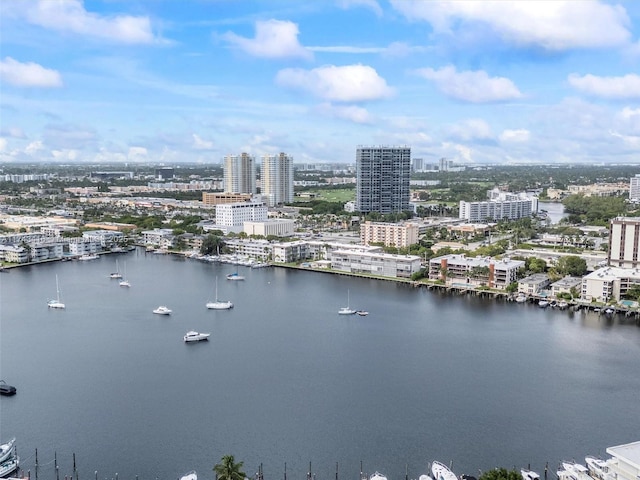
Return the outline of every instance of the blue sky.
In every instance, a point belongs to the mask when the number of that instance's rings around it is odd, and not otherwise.
[[[90,162],[219,163],[224,155],[245,152],[255,155],[289,153],[296,162],[354,162],[357,145],[410,145],[413,156],[435,161],[442,157],[465,164],[590,163],[640,163],[640,1],[571,1],[285,0],[19,0],[0,0],[0,162]]]

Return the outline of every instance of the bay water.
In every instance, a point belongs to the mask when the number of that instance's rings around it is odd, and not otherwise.
[[[15,397],[0,397],[0,442],[16,436],[22,467],[35,478],[35,452],[38,448],[38,479],[54,479],[72,475],[75,453],[78,479],[174,479],[195,468],[201,478],[215,478],[211,468],[227,453],[244,462],[245,472],[252,477],[262,463],[265,479],[283,479],[286,462],[287,479],[304,479],[310,467],[317,480],[338,478],[358,480],[361,462],[365,473],[382,472],[391,480],[424,475],[433,459],[451,465],[455,473],[476,475],[493,467],[547,469],[552,479],[560,461],[604,454],[608,446],[640,440],[640,374],[640,329],[632,318],[555,310],[476,297],[440,293],[399,283],[275,267],[259,269],[239,268],[246,281],[226,281],[225,276],[237,267],[138,251],[127,254],[103,256],[97,261],[60,262],[19,268],[0,274],[0,377],[19,389]],[[230,311],[207,311],[204,303],[213,299],[216,277],[220,299],[235,302]],[[212,333],[208,342],[184,344],[182,336],[190,329]],[[56,274],[67,310],[48,310],[46,301],[56,295]],[[116,257],[132,286],[126,289],[108,276],[116,267]],[[338,309],[346,305],[348,296],[351,307],[369,310],[369,316],[338,316]],[[159,304],[173,309],[171,317],[152,314]]]

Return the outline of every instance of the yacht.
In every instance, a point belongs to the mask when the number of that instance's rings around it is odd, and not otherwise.
[[[349,302],[349,290],[347,293],[347,306],[345,307],[341,307],[338,312],[339,315],[352,315],[356,313],[356,310],[350,308]]]
[[[58,276],[56,274],[56,288],[57,294],[56,299],[49,300],[48,303],[48,307],[54,309],[65,309],[66,305],[60,300],[60,293],[58,280]]]
[[[540,479],[540,475],[532,470],[526,469],[522,468],[524,469],[521,469],[521,474],[523,478],[523,480],[538,480]]]
[[[188,473],[182,476],[181,476],[179,480],[197,480],[197,473],[194,471],[192,471]]]
[[[562,310],[566,309],[568,306],[568,302],[561,300],[561,301],[557,303],[557,308],[561,309]]]
[[[565,472],[563,476],[565,479],[582,480],[592,480],[592,478],[590,477],[588,469],[583,465],[573,462],[562,462],[562,468],[564,472]]]
[[[384,475],[376,471],[375,473],[370,476],[369,475],[369,480],[387,480],[387,477]]]
[[[18,469],[19,465],[19,457],[17,455],[9,457],[9,459],[0,464],[0,478],[3,478]]]
[[[218,280],[216,276],[215,293],[215,301],[206,303],[206,308],[208,309],[221,310],[225,310],[233,308],[233,303],[230,301],[220,301],[218,298]]]
[[[549,306],[549,301],[542,299],[538,301],[538,306],[541,308],[545,308]]]
[[[520,293],[516,296],[515,301],[518,303],[522,303],[526,302],[527,298],[527,297],[524,293]]]
[[[434,461],[431,468],[432,472],[432,475],[435,480],[457,480],[457,476],[446,466],[438,461]]]
[[[594,457],[590,456],[586,456],[585,461],[588,469],[589,475],[595,479],[602,480],[606,480],[609,476],[609,470],[607,461]]]
[[[165,306],[158,306],[157,308],[153,310],[154,315],[155,314],[164,315],[170,315],[172,312],[172,310]]]
[[[355,313],[360,316],[366,316],[370,313],[367,311],[361,310],[357,310]]]
[[[194,331],[188,331],[183,337],[185,342],[196,342],[200,341],[207,340],[210,335],[210,333],[201,333]]]
[[[6,383],[4,380],[0,380],[0,395],[9,396],[15,395],[17,391],[15,387]]]
[[[1,445],[0,446],[0,463],[1,463],[8,459],[13,454],[13,450],[16,439],[15,437],[8,442]]]
[[[84,254],[79,257],[79,260],[84,261],[88,261],[97,259],[100,257],[96,254]]]

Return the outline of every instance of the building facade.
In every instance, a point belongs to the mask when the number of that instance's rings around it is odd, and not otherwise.
[[[610,221],[609,236],[609,244],[607,261],[608,265],[617,267],[628,268],[635,268],[639,266],[638,250],[640,245],[640,217],[618,217]]]
[[[364,214],[374,212],[385,214],[397,213],[410,210],[409,202],[410,198],[411,152],[410,147],[393,146],[395,147],[358,147],[356,153],[356,210]]]
[[[202,197],[202,201],[204,205],[216,205],[228,203],[232,203],[247,202],[251,201],[253,197],[252,194],[246,193],[225,193],[207,192],[203,192]]]
[[[418,243],[418,233],[419,229],[418,224],[413,223],[398,224],[394,223],[372,222],[368,221],[360,226],[360,237],[362,245],[369,245],[372,243],[381,243],[385,245],[400,248],[406,248],[414,244]]]
[[[267,237],[271,236],[282,237],[288,237],[293,235],[295,230],[295,221],[291,219],[271,219],[269,220],[259,222],[249,221],[244,221],[243,231],[248,235],[257,235]]]
[[[256,194],[256,171],[255,158],[247,153],[243,153],[240,155],[228,155],[224,157],[224,193],[239,193]]]
[[[471,222],[480,222],[490,220],[496,221],[503,220],[516,220],[522,218],[529,217],[536,213],[538,209],[538,201],[537,197],[527,195],[526,193],[519,193],[501,192],[495,189],[488,192],[489,201],[476,201],[472,202],[460,201],[459,206],[459,218]]]
[[[451,254],[431,259],[429,263],[429,279],[444,281],[447,285],[472,287],[479,286],[486,286],[490,288],[504,289],[517,279],[517,271],[525,265],[525,261],[505,259],[501,260],[484,257],[467,257],[461,254]]]
[[[344,249],[346,250],[334,250],[329,253],[329,259],[331,263],[331,268],[338,271],[342,271],[350,273],[360,273],[408,279],[415,273],[419,272],[421,268],[421,257],[413,255],[405,255],[389,254],[379,251],[361,251]]]
[[[235,203],[216,205],[216,225],[227,226],[242,226],[244,222],[248,221],[259,222],[263,222],[267,220],[268,216],[268,210],[265,204],[257,202],[246,202],[242,203]]]
[[[261,178],[261,193],[268,206],[273,207],[279,205],[292,203],[294,196],[294,181],[293,158],[285,153],[281,153],[277,155],[265,155],[262,157]]]

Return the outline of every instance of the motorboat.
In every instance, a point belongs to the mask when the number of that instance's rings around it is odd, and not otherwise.
[[[57,295],[56,299],[49,300],[48,302],[48,306],[49,308],[58,309],[65,309],[66,305],[60,300],[60,292],[58,280],[58,276],[56,274],[56,287]]]
[[[9,396],[15,395],[17,391],[15,387],[7,384],[4,380],[0,380],[0,395]]]
[[[608,477],[609,469],[607,461],[594,457],[590,456],[586,456],[585,459],[586,465],[588,469],[589,475],[595,479],[604,480]]]
[[[233,308],[233,303],[230,301],[220,301],[218,298],[218,280],[216,276],[215,293],[215,301],[209,302],[206,303],[206,308],[208,309],[221,310],[225,310]]]
[[[538,306],[541,308],[545,308],[549,306],[549,301],[542,299],[538,301]]]
[[[350,308],[349,302],[349,290],[347,293],[347,306],[345,307],[341,307],[338,312],[339,315],[352,315],[356,313],[356,310]]]
[[[96,254],[84,254],[79,257],[79,260],[84,261],[88,261],[97,259],[100,257]]]
[[[375,473],[369,476],[369,480],[387,480],[387,477],[384,475],[376,471]]]
[[[523,478],[523,480],[538,480],[540,479],[540,475],[532,470],[526,469],[522,468],[524,469],[521,469],[521,474]]]
[[[567,309],[569,305],[568,302],[567,302],[563,300],[557,303],[557,308],[561,309],[562,310]]]
[[[237,281],[245,280],[245,277],[241,275],[238,274],[238,272],[236,272],[226,275],[226,279],[228,280]]]
[[[165,315],[170,315],[172,312],[172,310],[165,306],[161,305],[162,306],[159,306],[155,309],[153,311],[154,314]]]
[[[438,461],[433,461],[431,467],[432,475],[435,480],[457,480],[457,476],[446,466]]]
[[[13,454],[14,445],[16,440],[14,436],[10,441],[1,445],[0,446],[0,463],[2,463],[12,456]]]
[[[515,301],[518,303],[522,303],[526,302],[527,298],[527,297],[525,294],[521,293],[516,296]]]
[[[16,455],[10,458],[2,463],[0,463],[0,478],[3,478],[18,469],[19,465],[19,457]]]
[[[179,480],[197,480],[197,473],[194,471],[190,471],[190,472],[182,476],[181,476]]]
[[[572,479],[579,480],[592,480],[589,475],[589,471],[585,466],[578,463],[572,462],[562,462],[562,469],[567,473],[563,476],[566,478],[568,477]]]
[[[367,311],[361,310],[357,310],[356,313],[357,315],[362,316],[366,316],[370,313]]]
[[[207,340],[210,335],[210,333],[201,333],[194,331],[188,331],[184,336],[184,341],[187,342],[196,342],[200,341]]]
[[[615,313],[615,309],[610,307],[609,307],[605,309],[604,312],[607,315],[613,315]]]

